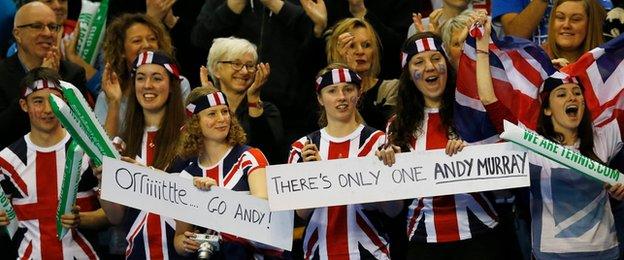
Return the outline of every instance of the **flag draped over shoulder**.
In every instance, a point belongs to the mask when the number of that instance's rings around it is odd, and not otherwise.
[[[512,37],[506,37],[499,41],[493,31],[489,47],[490,52],[489,57],[493,85],[497,97],[514,115],[520,123],[531,129],[535,129],[540,106],[539,99],[539,91],[543,80],[556,71],[546,53],[538,46],[528,40]],[[465,42],[459,64],[457,79],[454,113],[454,120],[458,133],[462,139],[470,143],[486,143],[498,141],[498,137],[495,129],[488,119],[485,109],[478,97],[476,75],[476,41],[474,37],[483,33],[479,29],[473,26]]]
[[[576,76],[584,87],[584,96],[586,107],[590,112],[592,117],[593,125],[598,127],[610,122],[618,117],[622,118],[624,106],[624,34],[582,55],[576,62],[561,69],[564,72],[572,76]]]

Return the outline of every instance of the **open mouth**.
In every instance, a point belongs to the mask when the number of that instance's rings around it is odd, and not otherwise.
[[[335,109],[340,110],[344,110],[349,106],[346,104],[341,104],[335,107],[337,108]]]
[[[579,111],[579,107],[576,105],[570,105],[565,108],[565,112],[568,116],[572,117],[576,117],[577,116]]]
[[[436,82],[439,78],[438,76],[432,76],[425,78],[425,81],[428,83],[432,83]]]
[[[156,94],[152,93],[144,93],[143,96],[144,99],[150,101],[156,98],[157,96]]]

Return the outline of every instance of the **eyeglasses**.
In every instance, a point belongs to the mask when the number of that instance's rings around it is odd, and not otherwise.
[[[23,28],[27,27],[32,29],[40,31],[44,31],[46,27],[52,32],[57,32],[61,29],[61,25],[55,23],[45,24],[38,22],[34,22],[36,23],[32,23],[16,26],[18,28]]]
[[[236,61],[219,61],[219,63],[221,63],[230,64],[233,70],[239,71],[242,70],[243,66],[247,69],[248,72],[253,73],[257,70],[256,65],[257,64],[243,64],[242,62]]]

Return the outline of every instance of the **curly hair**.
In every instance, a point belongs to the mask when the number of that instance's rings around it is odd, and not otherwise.
[[[394,144],[401,147],[402,151],[409,151],[409,145],[415,133],[419,134],[422,130],[425,117],[425,102],[423,93],[419,91],[411,77],[408,64],[404,67],[399,80],[398,95],[397,105],[395,106],[396,116],[390,125],[388,133],[390,141]],[[456,74],[447,56],[442,51],[447,67],[447,80],[445,88],[442,94],[442,103],[439,111],[442,122],[442,126],[447,129],[447,136],[451,139],[455,138],[456,134],[453,123],[453,114],[455,95]],[[405,43],[413,42],[419,39],[430,37],[439,39],[438,35],[428,32],[420,32],[407,39]]]
[[[129,28],[136,24],[142,24],[151,29],[156,36],[158,43],[158,49],[173,57],[174,49],[170,36],[161,23],[154,20],[150,17],[144,14],[139,13],[131,14],[127,13],[118,17],[111,22],[106,31],[102,46],[103,50],[105,63],[110,63],[112,69],[118,76],[123,90],[127,89],[130,85],[131,73],[130,66],[125,58],[125,49],[124,45],[126,38],[126,33]]]
[[[197,156],[204,150],[204,138],[199,121],[199,114],[193,114],[185,123],[180,137],[180,141],[178,142],[177,153],[180,158],[188,158]],[[246,134],[244,130],[237,120],[236,116],[232,110],[230,110],[230,128],[225,140],[229,146],[243,145],[246,141]],[[187,105],[193,101],[201,97],[219,91],[215,88],[211,87],[199,87],[192,90],[187,99],[186,104]]]

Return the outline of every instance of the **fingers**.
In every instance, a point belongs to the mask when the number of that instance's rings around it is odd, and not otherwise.
[[[613,185],[612,184],[609,188],[609,192],[611,196],[618,200],[623,200],[624,198],[624,185],[618,183]]]
[[[450,140],[448,141],[445,149],[445,153],[450,156],[451,156],[457,153],[462,150],[464,146],[466,146],[465,142],[463,140],[459,140],[455,139],[456,140]]]
[[[419,13],[412,13],[412,20],[414,25],[417,32],[423,32],[425,31],[424,27],[422,23],[422,15]]]
[[[4,210],[0,210],[0,227],[9,225],[9,220],[8,216]]]
[[[74,206],[71,212],[63,215],[61,217],[61,224],[66,228],[76,228],[79,226],[80,222],[80,217],[79,212],[80,208],[78,206]]]
[[[318,147],[314,144],[307,140],[302,149],[302,156],[304,161],[316,161],[320,160],[320,155],[318,151]]]
[[[193,181],[194,186],[202,190],[210,190],[211,187],[217,185],[216,181],[214,179],[207,177],[195,177],[194,176]]]
[[[391,166],[396,162],[395,159],[395,153],[392,147],[388,146],[388,147],[382,149],[376,152],[377,157],[381,160],[383,161],[384,165]]]
[[[202,87],[214,87],[211,81],[210,82],[210,77],[208,68],[204,66],[201,66],[200,69],[200,79]]]
[[[134,164],[141,165],[139,162],[132,158],[126,156],[122,156],[121,159],[123,161]]]
[[[112,143],[115,147],[115,148],[118,152],[122,153],[124,152],[126,148],[126,144],[119,136],[115,136],[112,141]]]
[[[195,233],[188,231],[184,232],[185,238],[183,241],[183,246],[185,251],[189,253],[191,253],[196,252],[199,248],[200,243],[192,239],[195,237]]]

